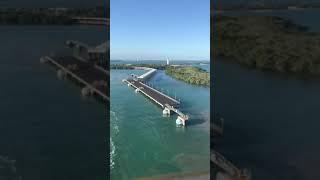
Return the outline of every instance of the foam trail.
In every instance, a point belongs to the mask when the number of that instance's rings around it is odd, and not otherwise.
[[[116,152],[116,148],[112,140],[112,138],[110,138],[110,169],[112,170],[115,164],[114,160],[115,154],[116,156],[115,150]]]

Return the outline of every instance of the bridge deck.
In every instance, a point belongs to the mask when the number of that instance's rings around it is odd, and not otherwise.
[[[141,92],[142,92],[149,96],[156,101],[163,107],[167,106],[165,105],[167,104],[174,107],[179,107],[179,105],[180,103],[176,100],[160,92],[159,91],[152,88],[139,81],[131,79],[132,80],[126,80],[130,83],[136,88],[139,88]]]
[[[98,94],[104,98],[104,99],[109,100],[109,89],[108,85],[109,79],[109,75],[101,70],[98,70],[100,69],[94,67],[94,65],[86,62],[81,61],[72,56],[66,56],[64,57],[47,57],[48,60],[59,68],[63,69],[68,72],[67,73],[71,75],[85,85],[89,86]],[[70,68],[67,66],[73,66],[76,65],[75,69]]]

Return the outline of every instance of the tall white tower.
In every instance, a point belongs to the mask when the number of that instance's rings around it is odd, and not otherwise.
[[[170,65],[169,60],[167,56],[166,64],[169,65],[169,63]]]

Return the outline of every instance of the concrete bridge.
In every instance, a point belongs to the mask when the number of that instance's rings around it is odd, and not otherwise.
[[[140,76],[135,74],[131,74],[132,77],[136,78],[141,81],[144,81],[148,79],[154,75],[156,73],[157,69],[146,67],[137,67],[139,66],[133,68],[136,70],[146,70],[147,72],[141,75]]]
[[[145,70],[150,70],[146,73],[144,73],[144,74],[137,77],[139,80],[144,81],[148,79],[155,73],[156,73],[157,70],[152,68],[149,68]]]
[[[153,101],[160,106],[163,110],[163,114],[166,115],[171,115],[171,111],[179,115],[178,116],[176,122],[178,124],[185,126],[187,121],[188,119],[189,121],[189,117],[183,113],[178,109],[180,105],[179,101],[161,92],[149,86],[141,81],[142,79],[149,78],[152,74],[156,73],[154,69],[149,69],[151,70],[141,76],[137,76],[135,75],[133,76],[137,78],[129,79],[123,79],[122,81],[128,84],[128,86],[129,86],[134,88],[136,93],[141,93]]]

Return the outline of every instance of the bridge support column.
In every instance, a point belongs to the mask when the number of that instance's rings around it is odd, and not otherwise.
[[[163,115],[168,115],[169,117],[171,113],[170,109],[169,109],[165,107],[163,111]]]
[[[64,70],[60,69],[57,71],[57,75],[59,79],[64,79],[66,76],[66,72]]]
[[[89,96],[93,94],[93,92],[91,88],[89,87],[85,87],[83,88],[82,88],[81,92],[82,96]]]
[[[40,59],[40,63],[42,63],[43,64],[48,62],[48,61],[45,57],[41,57]]]
[[[135,90],[136,93],[140,92],[140,89],[138,88],[136,89]]]
[[[186,119],[180,116],[178,116],[177,120],[176,118],[176,123],[177,125],[181,125],[185,126],[186,124]]]

